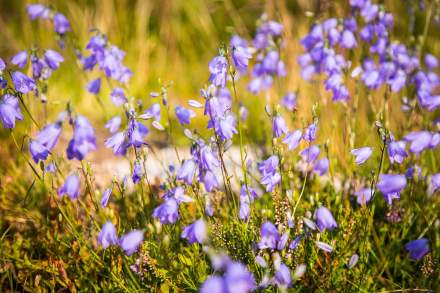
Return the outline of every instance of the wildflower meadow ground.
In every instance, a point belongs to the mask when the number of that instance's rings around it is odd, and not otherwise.
[[[311,7],[301,1],[242,1],[133,1],[126,1],[117,9],[119,1],[77,1],[7,2],[4,6],[13,16],[1,11],[0,58],[0,291],[207,292],[438,292],[440,288],[440,170],[440,60],[440,1],[381,1],[371,0],[317,1]],[[105,29],[106,17],[117,21],[116,29]],[[107,8],[103,18],[89,16]],[[172,59],[175,52],[194,57]],[[168,13],[165,21],[156,21],[164,13]],[[211,26],[222,33],[209,34]],[[147,64],[145,47],[151,50]],[[85,9],[93,2],[93,10]]]

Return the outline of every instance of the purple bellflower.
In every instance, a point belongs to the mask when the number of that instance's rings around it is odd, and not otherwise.
[[[143,175],[141,164],[139,162],[135,162],[133,169],[132,179],[134,184],[137,184],[141,179]]]
[[[68,145],[67,152],[67,156],[69,160],[75,158],[79,160],[83,160],[86,155],[90,152],[96,150],[96,141],[95,132],[89,121],[83,116],[79,116],[75,118],[74,127],[74,131],[73,136]]]
[[[412,153],[418,154],[430,147],[432,136],[431,132],[425,131],[420,131],[418,132],[412,132],[409,134],[405,136],[405,140],[411,143],[409,149]]]
[[[45,51],[44,55],[44,59],[47,65],[51,70],[55,70],[59,68],[60,64],[60,63],[64,62],[64,59],[62,55],[55,51],[50,49],[49,49]]]
[[[101,86],[101,79],[99,78],[97,78],[93,80],[87,85],[87,90],[91,93],[96,95],[99,94]]]
[[[338,226],[332,214],[326,207],[322,206],[317,209],[315,213],[316,221],[317,225],[321,232],[322,232],[326,229],[330,230],[330,231],[338,227]]]
[[[284,119],[281,115],[276,115],[273,119],[273,136],[275,137],[279,137],[285,134],[289,131]]]
[[[103,192],[100,203],[101,207],[103,207],[103,208],[107,206],[109,199],[112,193],[112,188],[110,188],[112,187],[108,188]]]
[[[211,75],[209,79],[214,85],[218,87],[222,87],[222,88],[226,86],[227,76],[227,61],[225,57],[221,56],[216,56],[209,64],[209,70],[211,74]]]
[[[124,250],[125,254],[129,256],[136,252],[143,241],[144,239],[144,235],[143,231],[139,230],[133,230],[124,235],[120,237],[118,243],[122,250]]]
[[[47,19],[49,18],[50,10],[45,6],[41,4],[31,4],[27,6],[27,12],[32,21],[38,18]]]
[[[232,53],[231,54],[233,63],[238,72],[242,74],[246,73],[247,67],[248,69],[249,59],[253,57],[252,56],[246,40],[242,38],[237,35],[235,35],[231,37],[230,44]]]
[[[195,117],[195,113],[191,110],[180,106],[176,106],[175,111],[175,113],[180,123],[180,124],[185,125],[189,124],[191,118]]]
[[[192,224],[185,227],[181,235],[182,238],[188,239],[189,243],[192,244],[196,243],[203,244],[207,239],[207,232],[206,225],[203,219],[199,219]]]
[[[72,174],[67,177],[64,184],[58,189],[58,193],[62,198],[67,193],[72,200],[77,199],[79,195],[80,181],[77,175]]]
[[[414,260],[421,260],[424,256],[430,252],[429,243],[428,239],[424,238],[419,238],[421,239],[414,240],[410,242],[405,245],[405,249],[410,253],[410,257]]]
[[[278,230],[273,223],[272,223],[268,221],[264,223],[263,223],[260,230],[261,235],[261,239],[259,243],[258,244],[258,248],[261,249],[267,249],[265,248],[280,250],[284,249],[287,243],[288,238],[288,234],[286,233],[285,232],[282,236],[278,231]]]
[[[314,145],[311,146],[303,150],[300,154],[303,160],[308,163],[311,163],[315,161],[319,155],[320,151],[318,146]]]
[[[316,123],[313,123],[309,125],[305,131],[303,138],[303,139],[307,141],[312,142],[316,139],[317,126]]]
[[[19,68],[21,69],[25,67],[27,63],[28,58],[27,51],[21,51],[12,57],[11,62],[11,63],[15,65]]]
[[[56,13],[54,17],[54,24],[55,30],[58,34],[62,35],[71,30],[70,23],[66,17],[62,14],[60,13]]]
[[[253,275],[249,271],[246,266],[240,263],[236,262],[228,261],[226,265],[225,272],[224,276],[213,275],[209,276],[202,285],[200,289],[200,293],[241,293],[252,292],[256,287],[255,279]]]
[[[98,237],[98,243],[101,244],[104,249],[108,248],[111,245],[117,245],[118,243],[118,239],[116,229],[114,225],[113,225],[111,221],[107,221],[103,226]]]
[[[157,121],[159,121],[161,117],[160,109],[161,111],[160,104],[158,103],[154,103],[142,114],[138,117],[145,120],[147,120],[153,118]]]
[[[283,106],[287,108],[290,111],[292,111],[296,109],[296,104],[297,94],[292,92],[289,92],[283,97],[281,102]]]
[[[357,203],[360,205],[364,205],[368,203],[371,199],[373,192],[371,188],[362,188],[354,193],[354,194],[357,198]]]
[[[400,193],[407,183],[405,176],[398,174],[380,174],[380,179],[378,183],[377,182],[377,187],[382,193],[387,203],[391,205],[393,199],[399,199],[400,197]]]
[[[281,176],[277,171],[279,160],[278,156],[274,155],[264,161],[258,164],[258,168],[262,176],[261,183],[262,184],[266,186],[266,190],[267,192],[271,192],[277,184],[279,184],[281,180]]]
[[[103,126],[108,129],[111,132],[109,133],[114,133],[118,131],[121,124],[121,118],[120,116],[116,116],[112,118]]]
[[[162,224],[171,224],[176,222],[179,217],[179,206],[177,201],[173,198],[167,198],[160,206],[156,207],[154,211],[153,212],[153,217],[158,218]]]
[[[355,156],[355,163],[359,165],[360,165],[367,161],[372,154],[372,149],[369,147],[361,147],[363,148],[354,149],[350,152]]]
[[[113,89],[110,95],[110,97],[112,101],[116,106],[120,106],[127,102],[128,101],[122,88],[117,87]]]
[[[279,267],[275,273],[273,280],[273,283],[282,288],[286,288],[292,286],[291,273],[288,267],[283,263],[282,262],[279,266]]]
[[[192,184],[193,180],[196,170],[196,162],[192,159],[188,159],[190,160],[185,160],[185,161],[180,168],[177,173],[177,178],[178,180],[182,180],[186,183],[190,185]]]
[[[396,163],[400,164],[403,162],[404,158],[408,156],[408,155],[405,149],[406,145],[406,141],[391,141],[388,147],[388,155],[391,163]]]
[[[301,130],[296,130],[292,132],[286,135],[286,136],[282,142],[287,145],[289,150],[293,150],[297,148],[302,138],[302,134]]]
[[[19,71],[15,71],[13,72],[12,73],[12,81],[16,90],[17,91],[23,94],[25,94],[31,91],[36,90],[37,87],[34,80],[26,75]]]
[[[317,160],[315,164],[314,163],[313,171],[319,175],[320,176],[322,176],[327,173],[327,172],[329,168],[329,161],[327,158],[323,158],[318,160]]]
[[[4,128],[14,128],[16,120],[23,120],[23,118],[19,105],[19,99],[14,96],[9,94],[5,94],[0,102],[0,121],[1,121]]]

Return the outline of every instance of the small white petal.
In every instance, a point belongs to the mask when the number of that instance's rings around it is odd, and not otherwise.
[[[316,241],[316,244],[320,249],[330,253],[332,252],[334,248],[330,245],[326,243],[318,241]]]
[[[165,130],[165,128],[157,121],[153,121],[152,124],[152,126],[161,131]]]
[[[313,230],[316,230],[317,228],[316,223],[311,220],[307,218],[303,218],[304,224],[306,224],[306,226]]]
[[[138,116],[139,119],[147,120],[153,118],[153,117],[154,116],[149,113],[145,113]]]
[[[354,267],[357,263],[359,259],[359,255],[357,254],[353,254],[350,259],[348,264],[348,268],[350,269]]]
[[[191,107],[198,108],[203,108],[203,104],[202,104],[199,102],[195,100],[189,100],[188,103]]]
[[[294,273],[293,278],[293,279],[297,279],[301,278],[304,274],[306,270],[306,268],[307,268],[305,264],[301,264],[297,266]]]
[[[184,129],[184,132],[185,136],[189,138],[189,139],[193,139],[193,135],[191,131],[188,129]]]

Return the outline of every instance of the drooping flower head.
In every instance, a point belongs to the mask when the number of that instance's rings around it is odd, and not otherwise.
[[[414,240],[410,242],[405,245],[405,249],[410,253],[410,257],[414,260],[421,260],[426,254],[430,252],[429,243],[428,239],[424,238],[419,238],[421,239]]]
[[[404,158],[408,156],[408,155],[405,149],[406,145],[406,141],[391,141],[388,147],[388,155],[391,162],[392,163],[396,163],[400,164],[403,162]]]
[[[273,136],[275,137],[279,137],[288,132],[288,128],[283,117],[280,115],[276,115],[273,119]]]
[[[38,18],[46,19],[50,18],[49,17],[50,10],[45,6],[41,4],[31,4],[27,6],[27,12],[31,19],[32,20],[34,20]]]
[[[153,217],[158,218],[162,224],[171,224],[176,222],[179,217],[179,206],[175,198],[167,198],[160,206],[156,207],[154,211],[153,212]]]
[[[232,60],[234,65],[238,72],[242,74],[244,74],[247,70],[248,65],[249,63],[249,59],[252,58],[252,55],[249,48],[246,40],[242,38],[237,35],[233,35],[235,36],[232,36],[230,41]]]
[[[122,88],[117,87],[113,89],[110,95],[112,101],[116,106],[120,106],[127,102],[128,101]]]
[[[317,210],[315,214],[316,218],[316,223],[321,232],[327,229],[331,231],[332,230],[338,226],[332,214],[326,207],[322,206],[317,209]]]
[[[121,126],[121,121],[122,121],[120,116],[115,116],[109,120],[105,125],[104,127],[108,129],[111,132],[109,133],[114,133],[119,130],[120,124]]]
[[[380,179],[378,183],[377,182],[377,187],[382,193],[384,197],[388,204],[392,204],[392,200],[400,198],[400,193],[407,183],[405,176],[398,174],[380,174]]]
[[[37,163],[41,160],[46,160],[49,154],[49,150],[45,147],[39,142],[35,140],[31,140],[30,144],[29,145],[29,150],[32,156],[33,160]]]
[[[362,188],[354,193],[354,194],[357,198],[357,203],[360,205],[364,205],[368,203],[371,199],[373,192],[371,188]]]
[[[432,134],[428,131],[421,131],[417,132],[412,132],[405,136],[405,140],[411,143],[409,149],[412,153],[418,154],[430,147],[432,136]]]
[[[288,267],[283,263],[282,262],[279,266],[279,267],[275,273],[273,280],[274,283],[278,286],[282,288],[286,288],[291,286],[292,281],[291,280],[291,273]]]
[[[327,173],[327,172],[329,168],[329,161],[327,158],[324,158],[317,160],[315,164],[314,163],[313,171],[321,176],[322,176]]]
[[[59,196],[63,197],[64,195],[68,194],[69,196],[72,200],[77,199],[79,195],[80,181],[77,175],[72,174],[67,177],[64,183],[58,190],[58,192]]]
[[[101,79],[99,78],[97,78],[93,80],[88,84],[87,89],[89,92],[96,95],[99,94],[101,86]]]
[[[49,49],[45,51],[44,55],[44,59],[47,65],[51,70],[55,70],[59,68],[60,64],[60,63],[64,62],[64,60],[63,56],[54,50]]]
[[[104,224],[98,237],[98,243],[100,243],[104,249],[108,248],[111,245],[117,245],[118,243],[118,239],[115,226],[113,225],[111,221],[109,221]]]
[[[198,242],[196,243],[202,244],[206,241],[207,237],[206,225],[203,219],[199,219],[192,224],[185,227],[181,235],[182,238],[184,238],[188,239],[189,243],[192,244]]]
[[[20,51],[20,52],[13,56],[11,60],[11,63],[15,65],[19,68],[21,69],[25,67],[27,63],[28,58],[27,51]]]
[[[227,76],[227,61],[225,57],[221,56],[216,56],[209,64],[209,71],[211,75],[209,79],[214,85],[218,87],[222,87],[222,88],[226,86]]]
[[[290,111],[292,111],[296,109],[296,104],[297,94],[292,92],[289,92],[283,97],[281,102],[283,106],[287,108]]]
[[[190,185],[191,185],[196,171],[196,164],[194,160],[190,159],[184,162],[180,168],[177,173],[177,178],[178,180],[182,180],[186,183]]]
[[[296,130],[292,132],[286,135],[286,136],[282,142],[287,145],[289,150],[293,150],[297,148],[302,138],[302,131],[300,130]]]
[[[110,188],[112,187],[108,188],[103,192],[100,203],[101,207],[103,207],[103,208],[107,206],[109,199],[112,193],[112,188]]]
[[[217,275],[212,275],[208,277],[202,285],[200,289],[200,293],[224,293],[228,292],[235,293],[241,293],[252,292],[256,287],[255,279],[251,272],[250,273],[246,266],[240,263],[228,260],[226,263],[221,266],[221,267],[225,272],[223,276]]]
[[[261,183],[262,184],[266,186],[266,190],[267,192],[271,192],[277,184],[279,184],[281,180],[281,176],[277,171],[279,160],[278,156],[274,155],[264,161],[258,164],[258,168],[262,176]]]
[[[316,123],[313,123],[309,125],[305,131],[303,139],[310,142],[313,142],[316,138],[317,127]]]
[[[194,117],[195,117],[195,113],[191,110],[180,106],[176,106],[175,111],[175,113],[179,121],[182,125],[186,125],[190,123],[190,119]]]
[[[287,243],[288,238],[288,234],[286,233],[285,233],[281,235],[275,225],[269,221],[268,221],[264,223],[263,223],[260,230],[261,235],[261,239],[259,243],[258,244],[258,248],[261,249],[267,249],[265,248],[280,250],[284,249]]]
[[[53,20],[54,20],[54,24],[55,30],[58,34],[62,35],[71,30],[70,23],[66,17],[62,14],[60,13],[56,13]]]
[[[144,235],[143,231],[139,230],[134,230],[122,236],[121,237],[118,242],[119,246],[123,249],[125,253],[129,256],[136,252],[143,241],[144,237]]]
[[[39,160],[43,160],[47,159],[49,153],[55,146],[58,141],[62,131],[61,126],[62,126],[61,121],[57,121],[59,122],[52,123],[44,127],[38,134],[35,140],[31,140],[30,147],[30,151],[33,158],[37,164]]]
[[[133,169],[132,179],[134,184],[137,184],[141,179],[143,175],[142,167],[139,161],[135,162]]]
[[[19,71],[15,71],[13,72],[12,73],[12,81],[16,90],[17,91],[23,94],[26,94],[31,91],[36,90],[37,87],[34,80],[26,75]]]
[[[303,160],[308,163],[311,163],[315,161],[319,155],[320,151],[318,146],[314,145],[311,146],[303,150],[300,154]]]
[[[113,150],[114,154],[121,156],[121,155],[125,155],[126,151],[129,146],[128,142],[126,141],[126,137],[124,132],[118,132],[111,137],[105,140],[104,145],[108,148],[114,149]]]
[[[17,99],[15,96],[9,94],[5,94],[2,98],[0,102],[0,121],[1,121],[4,128],[14,128],[16,120],[23,120],[23,117],[20,109],[18,97]]]
[[[369,147],[361,147],[363,148],[354,149],[350,152],[355,156],[355,163],[359,165],[363,164],[364,162],[368,160],[372,153],[372,149]]]
[[[74,127],[74,133],[72,138],[69,143],[67,150],[67,156],[69,160],[75,158],[79,160],[83,160],[87,154],[92,151],[96,150],[96,141],[95,132],[88,119],[83,116],[79,116],[75,118]]]

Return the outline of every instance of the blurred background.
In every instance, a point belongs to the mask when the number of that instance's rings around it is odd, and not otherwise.
[[[331,97],[324,89],[323,82],[308,83],[302,80],[296,59],[303,51],[299,41],[308,31],[313,22],[332,16],[346,16],[349,12],[347,1],[290,0],[286,1],[230,0],[219,1],[215,0],[150,0],[146,1],[126,0],[85,0],[71,1],[55,0],[51,1],[43,0],[39,2],[48,5],[66,15],[71,23],[76,45],[83,51],[91,35],[90,29],[96,28],[107,35],[110,41],[126,52],[124,64],[135,73],[129,83],[130,94],[148,104],[152,103],[149,92],[161,89],[159,79],[164,83],[173,82],[168,92],[173,106],[179,104],[184,105],[189,98],[200,99],[199,91],[206,83],[209,76],[208,63],[216,55],[221,44],[228,43],[231,35],[237,33],[249,40],[254,36],[257,21],[264,12],[271,19],[281,22],[284,26],[285,47],[281,55],[287,64],[288,74],[270,94],[278,99],[288,91],[300,90],[299,103],[295,128],[310,124],[313,103],[319,102],[319,113],[322,118],[320,129],[323,139],[331,141],[329,145],[330,152],[340,158],[342,166],[346,161],[348,147],[378,143],[373,121],[384,100],[384,93],[379,91],[371,95],[366,90],[357,92],[358,107],[331,102]],[[102,112],[94,97],[85,89],[87,82],[98,76],[97,72],[83,73],[79,65],[74,66],[75,52],[69,47],[63,52],[66,61],[49,80],[50,85],[47,96],[49,113],[55,116],[65,109],[66,101],[71,101],[75,109],[89,118],[97,129],[100,148],[107,134],[102,127],[107,118],[121,110],[111,104],[109,97],[110,86],[104,82],[100,96],[106,105],[107,113]],[[17,52],[32,47],[60,49],[51,23],[42,20],[31,21],[26,13],[26,6],[34,1],[0,0],[0,56],[7,60]],[[411,46],[419,43],[421,36],[428,27],[428,36],[424,50],[440,57],[438,10],[433,9],[435,1],[403,0],[380,1],[394,14],[394,38]],[[248,78],[244,77],[238,83],[240,100],[249,108],[251,125],[247,126],[247,141],[258,142],[265,138],[264,134],[270,126],[264,111],[265,93],[255,96],[246,91]],[[405,119],[400,110],[400,101],[405,92],[391,96],[389,110],[391,131],[398,133],[406,130],[402,123]],[[44,120],[41,105],[38,101],[29,101],[31,109]],[[356,138],[348,135],[346,126],[355,115],[357,119],[352,126],[356,131]],[[202,126],[203,118],[196,118],[193,127]],[[175,139],[180,145],[188,141],[180,135]],[[2,140],[9,139],[8,133],[1,129]],[[18,127],[33,128],[22,123]],[[354,86],[349,89],[354,94]],[[430,21],[427,27],[427,14]],[[66,139],[71,135],[65,132]],[[420,121],[420,128],[425,121]]]

